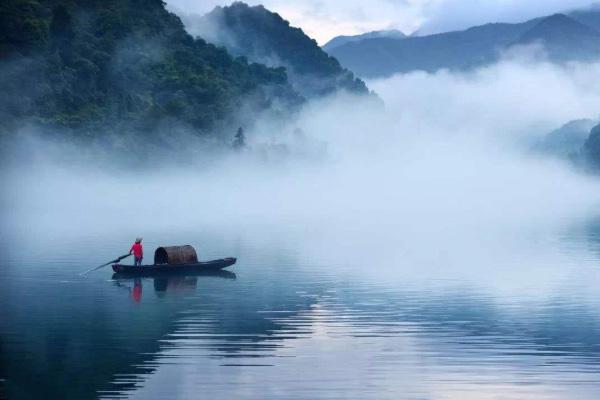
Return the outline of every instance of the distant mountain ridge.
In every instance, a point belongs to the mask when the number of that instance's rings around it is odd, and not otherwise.
[[[225,47],[230,53],[247,58],[249,61],[264,64],[273,68],[284,67],[288,76],[288,80],[294,89],[307,98],[323,96],[341,90],[357,94],[368,94],[369,90],[363,81],[355,77],[353,73],[343,68],[337,60],[322,50],[315,41],[306,35],[301,29],[293,27],[279,15],[268,10],[262,6],[250,6],[242,2],[235,2],[229,6],[216,8],[202,17],[183,16],[183,20],[189,32],[219,46]]]
[[[355,42],[367,39],[380,38],[384,38],[403,39],[409,37],[402,32],[398,30],[382,30],[380,31],[373,31],[358,35],[339,36],[335,37],[322,46],[325,51],[329,51],[336,47],[340,46],[347,43]]]
[[[520,37],[513,45],[526,45],[538,43],[542,44],[550,59],[555,60],[591,60],[600,57],[600,32],[563,14],[555,14],[542,20],[535,26]]]
[[[433,72],[441,69],[460,70],[469,69],[497,61],[503,52],[514,46],[537,44],[544,46],[551,61],[559,62],[570,61],[584,61],[600,58],[600,9],[574,11],[568,14],[557,14],[514,24],[504,23],[494,23],[473,27],[466,30],[399,39],[387,38],[370,38],[347,43],[332,48],[328,51],[345,66],[353,70],[361,77],[381,77],[418,70]]]
[[[567,13],[568,16],[585,25],[595,30],[600,32],[600,5],[597,5],[590,8],[581,10],[577,10]]]

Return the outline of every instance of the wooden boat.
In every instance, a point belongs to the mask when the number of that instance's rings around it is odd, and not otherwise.
[[[170,264],[157,264],[137,266],[132,265],[114,264],[112,266],[113,271],[120,276],[124,277],[131,276],[152,276],[178,274],[198,274],[214,272],[230,266],[236,263],[236,258],[232,257],[203,262],[188,263]]]
[[[183,246],[168,246],[158,247],[154,254],[154,264],[138,266],[131,265],[115,264],[112,265],[113,271],[120,276],[152,276],[170,274],[182,274],[201,273],[209,271],[217,271],[232,265],[236,263],[236,258],[227,258],[203,262],[199,262],[197,256],[195,249],[188,244]]]

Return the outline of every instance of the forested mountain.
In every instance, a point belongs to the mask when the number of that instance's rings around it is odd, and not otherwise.
[[[251,61],[265,64],[272,67],[285,67],[289,81],[295,90],[308,98],[326,95],[341,89],[358,94],[365,94],[369,92],[364,82],[354,77],[353,73],[343,68],[338,61],[322,50],[314,40],[305,35],[301,29],[292,27],[280,16],[260,6],[251,7],[240,1],[226,7],[217,7],[211,12],[201,17],[184,17],[185,25],[191,33],[204,38],[210,42],[226,47],[229,52],[237,56],[243,56]]]
[[[403,39],[407,37],[404,33],[398,30],[384,30],[380,31],[374,31],[358,35],[348,36],[336,36],[321,47],[326,51],[329,51],[334,48],[342,45],[348,43],[355,42],[367,39],[380,38],[386,38]]]
[[[199,133],[212,131],[231,118],[245,119],[240,110],[257,111],[272,107],[293,107],[303,100],[288,84],[285,71],[281,68],[271,68],[231,56],[226,50],[189,35],[178,17],[166,11],[162,0],[3,0],[0,4],[0,86],[3,92],[0,101],[1,130],[8,133],[22,121],[45,126],[97,135],[107,132],[135,131],[149,133],[166,126],[183,125]]]
[[[373,38],[348,43],[333,48],[328,51],[344,65],[363,77],[379,77],[401,72],[408,72],[416,70],[433,71],[444,69],[464,70],[497,61],[502,54],[513,46],[535,44],[543,45],[550,60],[555,62],[574,61],[583,61],[600,58],[600,27],[600,11],[596,10],[575,11],[567,15],[559,14],[515,24],[497,23],[474,27],[466,30],[419,37],[410,37],[402,39],[384,38]]]

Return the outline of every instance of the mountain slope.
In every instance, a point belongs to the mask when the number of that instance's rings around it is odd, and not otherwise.
[[[202,17],[183,18],[190,33],[204,38],[209,42],[226,47],[232,54],[245,57],[252,62],[258,62],[274,67],[286,67],[289,81],[296,90],[308,98],[326,95],[341,89],[358,94],[365,94],[369,92],[365,84],[349,71],[342,68],[338,61],[326,53],[299,28],[290,27],[289,22],[261,6],[251,7],[244,3],[237,2],[227,7],[217,7],[211,12]]]
[[[207,132],[220,126],[250,103],[253,111],[263,110],[276,103],[292,106],[301,100],[287,83],[285,72],[233,58],[224,50],[188,35],[179,18],[165,10],[161,0],[80,0],[76,2],[56,0],[4,0],[0,5],[0,84],[5,94],[0,100],[0,116],[4,122],[3,127],[7,131],[23,121],[60,129],[83,130],[94,137],[108,132],[135,131],[145,133],[181,125],[198,132]]]
[[[466,30],[419,37],[410,37],[403,39],[377,38],[348,43],[331,49],[330,53],[344,65],[353,70],[361,77],[378,77],[418,70],[433,72],[442,69],[464,70],[497,61],[502,52],[513,46],[540,43],[545,46],[552,61],[588,60],[600,57],[598,46],[598,32],[591,26],[597,21],[600,25],[600,14],[596,11],[581,11],[572,13],[568,16],[560,14],[516,24],[497,23],[474,27]]]
[[[322,46],[325,51],[329,51],[334,48],[342,45],[347,43],[356,42],[367,39],[382,38],[403,39],[407,37],[404,33],[398,30],[384,30],[382,31],[374,31],[358,35],[350,36],[339,36],[335,37]]]

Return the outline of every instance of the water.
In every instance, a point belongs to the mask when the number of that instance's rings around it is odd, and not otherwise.
[[[381,257],[350,251],[354,243],[329,243],[304,232],[299,235],[271,227],[215,228],[200,230],[165,229],[145,232],[147,258],[158,244],[193,244],[203,259],[237,256],[239,263],[230,269],[234,274],[114,281],[108,268],[81,278],[78,273],[126,251],[135,232],[116,233],[99,230],[80,235],[57,228],[42,234],[26,229],[5,229],[2,242],[1,281],[0,360],[3,394],[8,399],[199,399],[255,398],[260,399],[597,399],[600,387],[600,227],[595,220],[566,224],[556,231],[518,236],[512,241],[490,240],[468,242],[456,253],[432,244],[430,252],[409,253],[400,243],[395,251],[381,249]]]

